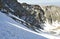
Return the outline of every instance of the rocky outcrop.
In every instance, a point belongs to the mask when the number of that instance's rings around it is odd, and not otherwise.
[[[30,14],[32,14],[35,18],[35,19],[39,21],[39,23],[43,23],[44,17],[44,12],[40,6],[38,5],[31,5],[24,3],[22,3],[23,8],[27,9],[26,10],[30,12]]]
[[[17,0],[1,0],[0,2],[1,2],[2,7],[0,8],[1,10],[0,11],[4,13],[16,21],[16,20],[23,23],[23,24],[25,24],[28,28],[31,28],[32,30],[36,31],[35,29],[39,30],[44,28],[42,28],[42,26],[41,26],[41,22],[39,22],[40,20],[38,22],[37,17],[38,15],[36,16],[36,18],[35,18],[35,13],[34,14],[32,13],[35,10],[31,11],[31,10],[27,10],[26,8],[23,7],[23,5],[17,2]],[[17,18],[19,18],[18,20]],[[21,21],[20,19],[22,19]],[[24,20],[23,22],[22,20]],[[31,8],[31,9],[33,9]],[[16,17],[18,17],[16,18]],[[24,6],[25,6],[25,5]],[[31,12],[30,11],[31,11]],[[39,14],[39,13],[38,13]],[[39,17],[38,17],[39,18]],[[41,19],[42,20],[42,19]],[[25,21],[25,22],[24,22]]]

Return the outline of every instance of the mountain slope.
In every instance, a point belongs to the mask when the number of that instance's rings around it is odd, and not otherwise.
[[[0,39],[48,39],[42,36],[37,35],[24,30],[20,28],[18,28],[8,23],[12,23],[19,26],[23,28],[27,28],[26,29],[28,28],[24,27],[24,25],[23,25],[19,23],[18,23],[6,15],[4,13],[0,12]]]
[[[1,5],[0,5],[0,10],[2,13],[5,13],[8,16],[17,22],[20,23],[24,25],[28,28],[36,32],[38,32],[43,30],[43,31],[46,31],[50,33],[53,33],[56,34],[56,29],[58,30],[57,34],[58,34],[58,32],[60,32],[60,28],[59,29],[57,29],[58,27],[60,27],[60,7],[57,7],[57,6],[39,6],[39,5],[30,5],[30,4],[26,4],[26,3],[18,3],[17,0],[0,0],[0,3]],[[56,27],[57,27],[57,28]],[[56,29],[55,28],[56,28]],[[53,30],[53,31],[52,31]],[[60,33],[59,34],[60,34]]]

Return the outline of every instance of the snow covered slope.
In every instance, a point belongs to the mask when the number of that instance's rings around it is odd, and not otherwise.
[[[37,35],[30,32],[24,30],[16,27],[8,23],[8,22],[13,23],[20,26],[20,27],[24,27],[25,26],[16,22],[12,19],[1,12],[0,13],[0,39],[48,39],[42,36]]]
[[[48,39],[46,38],[53,39],[59,39],[59,37],[57,37],[41,32],[43,33],[37,33],[33,31],[30,30],[23,25],[16,22],[12,19],[6,15],[4,13],[0,12],[0,39]]]

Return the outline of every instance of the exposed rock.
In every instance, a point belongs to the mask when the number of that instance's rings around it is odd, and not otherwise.
[[[40,30],[38,29],[43,29],[41,25],[40,26],[41,22],[40,22],[36,19],[34,15],[36,15],[31,13],[32,11],[33,13],[33,11],[25,9],[22,5],[23,4],[18,3],[17,0],[1,0],[2,6],[2,8],[0,8],[1,10],[0,11],[5,13],[7,15],[14,19],[14,20],[21,21],[21,22],[26,24],[26,26],[36,31],[35,29]],[[19,18],[20,19],[24,20],[25,22],[22,21],[17,19],[14,17],[10,16],[11,14]],[[31,11],[31,12],[30,13],[30,11]]]

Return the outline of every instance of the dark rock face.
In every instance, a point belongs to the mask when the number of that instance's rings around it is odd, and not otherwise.
[[[38,22],[37,24],[41,24],[39,25],[44,24],[44,19],[45,19],[44,15],[44,11],[42,9],[39,5],[31,5],[24,3],[22,3],[23,8],[24,8],[28,11],[29,11],[32,16],[30,17],[34,17]],[[36,24],[36,20],[35,22],[33,21],[32,23]]]
[[[16,21],[16,20],[22,23],[22,24],[27,24],[25,26],[27,26],[28,28],[31,28],[32,30],[36,31],[35,29],[40,30],[40,29],[43,29],[43,25],[42,24],[45,22],[43,20],[44,20],[44,11],[41,9],[41,7],[37,5],[28,5],[28,4],[24,3],[21,4],[17,2],[17,0],[2,0],[0,2],[1,5],[0,5],[0,9],[2,9],[0,11],[5,13],[4,13]],[[12,14],[12,15],[16,16],[16,17],[10,16]],[[24,21],[19,20],[19,19],[25,20]],[[18,20],[17,18],[19,18]],[[16,17],[18,17],[16,18]],[[24,22],[25,21],[25,22]]]
[[[36,20],[37,20],[41,23],[43,23],[44,17],[44,12],[40,6],[38,5],[31,5],[24,3],[22,3],[23,8],[27,9],[26,10],[30,12],[30,14],[34,16]]]

